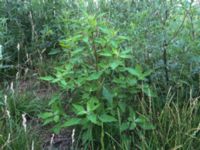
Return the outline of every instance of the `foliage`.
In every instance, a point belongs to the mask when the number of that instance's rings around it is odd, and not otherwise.
[[[137,116],[133,110],[133,107],[128,106],[134,101],[134,95],[145,93],[149,96],[152,96],[149,86],[145,82],[146,77],[150,75],[151,71],[143,71],[140,65],[134,65],[131,58],[132,53],[130,49],[123,49],[122,46],[125,41],[129,40],[129,38],[125,36],[119,36],[116,31],[107,24],[102,15],[98,16],[85,14],[83,17],[77,20],[72,20],[71,24],[75,29],[72,31],[71,36],[64,40],[60,43],[63,48],[65,61],[62,62],[61,66],[55,67],[56,72],[51,76],[46,76],[41,79],[49,81],[52,83],[56,83],[65,91],[71,92],[73,96],[71,96],[72,106],[69,106],[77,117],[69,119],[64,117],[66,121],[62,123],[60,116],[55,114],[60,113],[56,109],[52,109],[52,112],[45,113],[40,116],[48,122],[51,121],[48,119],[53,117],[53,121],[57,122],[55,129],[77,125],[81,125],[82,133],[82,141],[86,148],[93,144],[94,140],[101,141],[101,148],[104,149],[104,131],[115,138],[129,130],[133,130],[138,126],[144,129],[150,129],[154,128],[150,123],[147,118],[141,115]],[[97,133],[102,131],[101,139],[94,133]],[[119,140],[123,141],[123,139],[116,139]],[[107,147],[112,147],[111,145]]]
[[[199,42],[200,32],[200,11],[198,2],[194,0],[140,0],[94,0],[9,0],[0,0],[0,66],[1,88],[8,97],[8,107],[5,106],[3,94],[0,94],[0,113],[3,114],[0,120],[0,144],[0,148],[11,149],[21,149],[23,144],[25,149],[30,149],[31,142],[37,138],[32,132],[31,125],[25,134],[22,124],[21,115],[25,113],[32,118],[42,119],[47,127],[53,127],[54,132],[58,132],[64,128],[75,128],[76,132],[73,148],[77,150],[81,147],[88,149],[198,149],[199,145],[199,96],[200,46]],[[11,82],[15,80],[29,80],[36,76],[44,87],[54,87],[56,91],[49,101],[47,106],[42,97],[39,102],[36,96],[26,89],[24,93],[13,93],[7,92],[6,82]],[[13,136],[10,143],[6,144],[9,134]],[[11,119],[7,116],[6,108],[10,111]]]
[[[2,0],[0,3],[0,11],[1,9],[0,18],[0,25],[1,23],[0,32],[0,45],[2,45],[4,49],[3,54],[3,70],[1,69],[0,73],[7,74],[6,71],[9,71],[10,76],[16,75],[16,72],[23,74],[24,70],[28,68],[34,68],[39,59],[35,59],[32,62],[32,58],[38,58],[42,61],[43,57],[50,53],[50,55],[57,53],[58,38],[62,37],[63,33],[65,27],[63,23],[69,17],[67,17],[75,12],[75,6],[73,12],[66,15],[66,10],[70,10],[70,7],[73,7],[73,1],[71,1],[71,5],[64,0],[60,0],[59,2],[55,0],[28,0],[30,1],[19,0],[15,1],[11,0]],[[5,75],[2,76],[5,77]]]

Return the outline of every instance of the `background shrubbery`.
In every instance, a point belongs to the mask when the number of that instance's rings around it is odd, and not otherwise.
[[[16,145],[22,144],[13,137],[18,136],[22,139],[27,136],[25,132],[18,134],[23,128],[21,124],[22,120],[21,115],[26,113],[30,120],[38,120],[39,127],[42,121],[57,133],[61,130],[71,126],[76,129],[74,148],[82,147],[89,149],[196,149],[200,146],[199,135],[199,118],[200,54],[200,12],[199,5],[196,1],[178,0],[144,0],[140,1],[136,0],[101,0],[97,1],[89,0],[82,1],[78,0],[0,0],[0,61],[1,91],[0,111],[3,115],[0,119],[0,126],[5,131],[0,133],[0,148],[17,149]],[[42,96],[38,94],[38,90],[50,88],[54,89],[54,96]],[[21,94],[22,81],[26,83],[32,79],[31,86]],[[31,139],[26,139],[24,149],[29,149],[32,141],[38,137],[33,134]],[[8,95],[9,103],[5,103],[4,95]],[[8,134],[14,139],[8,142]],[[35,143],[39,148],[42,141]],[[10,111],[11,117],[8,118],[7,111]],[[12,86],[10,82],[14,83],[14,94]],[[33,129],[31,123],[29,131]],[[12,104],[12,99],[17,101]]]

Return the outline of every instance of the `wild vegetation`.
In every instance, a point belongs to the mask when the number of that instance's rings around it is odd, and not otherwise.
[[[200,146],[200,66],[200,4],[194,0],[140,0],[128,0],[124,1],[118,0],[29,0],[0,0],[0,115],[0,149],[11,150],[28,150],[51,149],[62,150],[66,149],[117,150],[148,149],[197,150]]]

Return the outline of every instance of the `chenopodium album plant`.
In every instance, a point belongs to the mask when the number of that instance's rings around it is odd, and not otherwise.
[[[103,150],[106,136],[104,136],[105,132],[117,141],[120,141],[119,136],[129,131],[134,130],[137,126],[144,129],[153,129],[154,127],[146,117],[142,115],[138,116],[135,113],[133,109],[133,100],[135,95],[141,93],[146,93],[147,96],[151,96],[152,93],[149,87],[145,82],[145,78],[150,75],[151,71],[143,71],[141,65],[134,65],[132,59],[132,54],[131,49],[123,49],[122,46],[130,38],[120,35],[103,20],[101,16],[95,16],[87,15],[79,20],[74,21],[74,30],[68,38],[61,41],[60,44],[63,48],[65,59],[61,66],[55,67],[55,74],[51,76],[42,77],[43,80],[49,81],[52,83],[56,83],[64,90],[74,94],[68,99],[71,99],[71,108],[74,114],[68,117],[65,116],[62,120],[54,116],[52,112],[42,114],[41,117],[45,120],[50,120],[57,123],[55,129],[58,129],[73,126],[81,126],[81,136],[82,141],[85,145],[90,144],[95,141],[99,142]],[[101,136],[97,135],[101,132]]]

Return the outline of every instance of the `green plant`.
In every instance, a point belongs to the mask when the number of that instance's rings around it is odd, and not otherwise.
[[[32,128],[32,123],[38,113],[40,113],[41,109],[41,104],[37,99],[29,100],[33,98],[27,93],[25,95],[17,93],[13,94],[12,92],[8,92],[6,93],[10,95],[5,95],[5,92],[0,91],[0,115],[1,113],[0,122],[0,149],[11,150],[16,150],[20,149],[25,150],[34,148],[36,149],[40,149],[41,142],[37,133],[38,132],[36,129]],[[26,118],[26,122],[24,127],[23,120],[23,116],[24,114]]]
[[[39,64],[37,63],[39,60],[40,64],[43,58],[50,58],[56,54],[59,53],[58,48],[59,38],[63,37],[63,31],[69,30],[67,27],[63,26],[68,17],[71,18],[71,15],[78,9],[75,9],[74,1],[70,0],[71,1],[60,0],[59,2],[56,0],[38,0],[28,1],[20,0],[16,1],[8,0],[0,0],[0,45],[2,45],[4,49],[2,53],[3,57],[3,70],[1,69],[0,73],[1,77],[11,77],[17,73],[21,76],[27,68],[32,69]],[[32,58],[36,58],[33,61]]]
[[[154,121],[154,125],[156,125],[156,130],[151,130],[147,132],[143,131],[141,132],[137,132],[138,138],[133,140],[135,144],[138,149],[181,149],[185,150],[186,149],[193,150],[198,149],[199,145],[199,139],[200,135],[199,132],[200,128],[199,121],[200,123],[199,111],[200,113],[199,106],[199,97],[192,97],[186,101],[186,99],[182,99],[183,94],[179,95],[180,96],[175,96],[175,91],[168,90],[169,92],[165,99],[166,103],[162,106],[158,105],[156,101],[160,101],[161,99],[153,100],[151,105],[145,104],[145,102],[140,103],[142,104],[140,105],[146,108],[143,110],[147,110],[152,107],[151,113],[143,111],[142,112],[147,115],[148,114]]]
[[[40,114],[39,117],[43,119],[44,120],[46,121],[42,124],[45,125],[50,123],[54,123],[56,124],[60,121],[61,117],[65,116],[66,117],[65,113],[64,113],[62,105],[60,101],[60,96],[56,95],[54,95],[50,101],[49,100],[48,106],[50,106],[50,111]]]
[[[35,135],[35,123],[32,127],[32,121],[40,126],[41,122],[37,115],[44,121],[42,125],[48,125],[44,130],[51,128],[57,133],[64,128],[75,128],[75,142],[71,145],[75,149],[120,149],[181,149],[194,150],[199,148],[199,140],[200,120],[199,116],[200,70],[200,46],[199,42],[200,32],[200,10],[196,0],[124,0],[37,0],[0,0],[0,87],[4,92],[0,94],[0,142],[0,149],[30,149],[31,143],[39,136]],[[39,80],[43,83],[34,92],[32,88],[21,92],[6,92],[8,79],[32,80],[32,76],[37,77],[44,76],[40,78],[50,83]],[[49,93],[41,91],[42,86],[55,88],[56,92],[47,106],[43,97],[38,97],[36,91],[43,95],[49,95]],[[22,116],[25,112],[28,120],[27,133],[22,125]],[[20,81],[15,87],[24,88]],[[7,103],[4,102],[4,94],[8,95]],[[40,140],[35,149],[39,149]]]
[[[60,44],[63,48],[64,57],[60,66],[55,67],[56,72],[51,76],[42,77],[41,79],[48,81],[54,84],[56,83],[60,86],[62,90],[71,93],[70,97],[67,98],[71,100],[69,107],[76,117],[64,116],[64,123],[61,118],[56,117],[55,113],[59,111],[51,110],[51,112],[44,113],[40,115],[44,120],[45,122],[49,122],[49,118],[52,118],[57,124],[53,131],[56,131],[62,128],[73,126],[81,126],[81,138],[85,148],[92,146],[93,149],[98,148],[100,142],[101,149],[105,149],[104,144],[105,140],[110,140],[113,142],[105,133],[117,141],[122,149],[128,149],[123,144],[122,134],[125,136],[129,130],[133,130],[139,126],[144,129],[153,129],[154,127],[146,117],[134,114],[134,102],[138,100],[134,98],[137,94],[143,97],[150,96],[155,96],[146,82],[146,77],[150,75],[151,71],[143,71],[142,66],[133,64],[132,55],[132,51],[128,48],[124,49],[123,46],[129,39],[128,37],[119,35],[106,21],[102,15],[97,16],[93,15],[89,15],[85,13],[83,17],[76,20],[72,20],[71,22],[74,29],[71,34],[71,36],[66,39],[61,41]],[[105,147],[108,148],[113,146],[112,144]],[[97,135],[101,132],[101,136]]]

